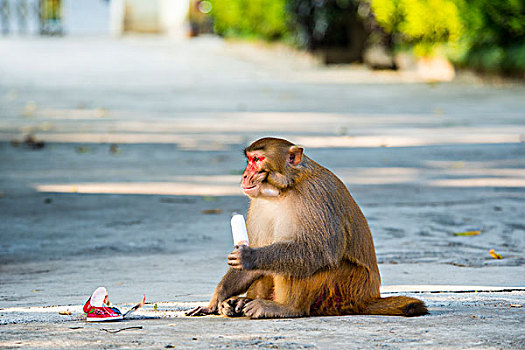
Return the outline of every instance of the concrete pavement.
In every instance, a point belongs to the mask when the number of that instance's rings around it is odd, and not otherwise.
[[[120,347],[159,348],[170,344],[182,348],[238,347],[391,348],[524,348],[525,340],[522,334],[524,291],[414,294],[429,285],[524,287],[525,122],[525,88],[521,85],[489,85],[468,81],[439,84],[422,83],[408,73],[374,73],[355,66],[318,67],[302,55],[289,56],[287,50],[229,44],[212,37],[174,43],[163,38],[135,37],[119,40],[82,38],[0,39],[0,76],[0,292],[1,346],[41,348],[76,347]],[[225,256],[231,249],[229,218],[231,211],[245,212],[248,203],[237,187],[243,164],[241,150],[250,140],[269,135],[283,137],[304,145],[309,156],[334,171],[346,183],[370,222],[386,291],[402,291],[401,284],[414,287],[407,295],[416,295],[428,302],[432,315],[417,319],[366,316],[257,321],[182,317],[182,309],[206,301],[226,268]],[[145,292],[149,304],[131,320],[110,327],[144,326],[112,335],[82,322],[78,307],[98,285],[106,286],[115,305],[134,304]],[[73,316],[58,315],[58,309],[42,308],[53,305],[70,308]],[[43,148],[35,150],[26,135],[45,142]],[[479,236],[455,236],[459,231],[482,230]],[[499,261],[490,257],[491,248],[505,257]],[[152,311],[156,302],[162,312]]]

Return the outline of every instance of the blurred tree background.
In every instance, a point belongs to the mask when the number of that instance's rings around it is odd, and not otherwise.
[[[258,38],[271,41],[278,40],[293,44],[311,51],[344,52],[343,58],[347,61],[363,61],[363,53],[367,47],[380,46],[391,54],[401,51],[409,51],[418,56],[445,56],[457,66],[473,68],[480,71],[525,76],[525,0],[248,0],[209,0],[215,33],[229,37]]]

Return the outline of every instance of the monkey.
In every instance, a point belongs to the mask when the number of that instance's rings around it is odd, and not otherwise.
[[[216,288],[208,305],[190,310],[188,316],[218,314],[233,317],[242,316],[252,318],[283,318],[358,314],[375,315],[418,316],[428,314],[427,308],[423,301],[412,297],[398,296],[384,298],[380,296],[380,277],[372,236],[366,219],[343,182],[330,171],[304,154],[304,148],[283,139],[266,137],[255,141],[243,151],[248,161],[241,180],[242,191],[250,198],[247,220],[247,228],[250,244],[237,246],[228,256],[229,269]]]

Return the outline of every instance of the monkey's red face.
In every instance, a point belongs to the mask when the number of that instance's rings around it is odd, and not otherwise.
[[[241,186],[243,188],[243,192],[250,197],[257,197],[261,195],[275,197],[279,195],[279,190],[265,182],[268,175],[268,171],[265,167],[266,156],[262,152],[257,151],[253,152],[247,152],[246,155],[248,164],[242,175]]]

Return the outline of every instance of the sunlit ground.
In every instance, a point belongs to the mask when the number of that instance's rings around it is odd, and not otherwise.
[[[119,145],[150,144],[172,144],[180,150],[193,151],[227,151],[233,148],[241,148],[258,135],[279,135],[305,147],[307,151],[314,149],[333,149],[335,154],[341,149],[364,148],[400,148],[440,146],[519,144],[523,141],[524,129],[513,125],[476,125],[475,117],[470,116],[414,115],[313,113],[271,112],[192,113],[168,115],[156,113],[149,119],[134,111],[48,109],[34,110],[31,116],[7,118],[0,124],[0,139],[6,141],[17,140],[22,143],[24,132],[49,143],[68,143],[84,145],[107,143]],[[354,163],[348,168],[342,159],[331,169],[348,184],[358,185],[418,184],[422,186],[439,187],[525,187],[525,170],[517,164],[491,161],[482,162],[422,160],[420,167],[400,167],[390,166],[367,168]],[[241,195],[239,184],[239,175],[203,175],[193,176],[171,176],[168,181],[86,182],[50,183],[33,183],[34,188],[42,192],[183,195]],[[519,116],[510,114],[506,116],[511,121]]]
[[[441,187],[525,187],[525,170],[510,168],[504,169],[479,168],[479,164],[474,168],[467,162],[453,162],[446,167],[408,168],[376,168],[332,169],[345,183],[354,185],[418,184],[422,186]],[[41,192],[68,193],[129,194],[180,195],[213,196],[243,195],[239,185],[240,176],[236,175],[228,176],[219,175],[215,176],[175,176],[170,182],[115,182],[93,183],[41,184],[35,184],[34,188]],[[438,179],[429,179],[430,176]],[[455,177],[451,179],[446,177]]]
[[[233,169],[213,169],[215,163],[207,167],[208,174],[201,174],[198,167],[194,167],[195,174],[182,176],[177,173],[185,164],[179,164],[174,173],[161,173],[138,180],[95,176],[88,182],[90,171],[83,172],[82,182],[73,175],[63,182],[48,177],[40,181],[33,181],[30,186],[40,192],[185,195],[241,195],[239,179],[242,163],[241,148],[260,136],[280,136],[306,147],[306,154],[329,150],[334,152],[322,152],[324,159],[314,158],[322,164],[329,163],[331,169],[349,185],[415,184],[430,187],[495,187],[518,188],[525,187],[524,159],[513,162],[478,157],[474,160],[424,158],[424,148],[439,153],[440,147],[482,147],[508,145],[521,147],[525,139],[524,106],[519,98],[525,90],[522,86],[495,87],[461,83],[443,84],[422,84],[402,72],[373,72],[354,66],[316,67],[299,55],[288,56],[247,45],[226,44],[216,39],[202,39],[177,43],[155,39],[128,38],[120,41],[66,38],[58,41],[6,40],[2,42],[11,54],[0,58],[0,72],[4,77],[0,91],[1,112],[0,125],[0,141],[22,145],[28,135],[49,145],[68,145],[79,150],[75,156],[80,157],[96,144],[133,145],[171,145],[180,152],[233,152],[240,165]],[[380,165],[368,166],[340,156],[342,151],[358,149],[400,149],[396,154],[418,153],[418,164],[396,164],[396,159],[381,157]],[[29,58],[33,52],[42,58],[33,64]],[[117,165],[120,149],[115,149],[115,161]],[[60,50],[71,52],[66,58]]]
[[[464,344],[466,330],[472,334],[468,344],[479,347],[479,334],[485,334],[486,344],[502,347],[515,341],[519,322],[519,292],[448,294],[434,291],[491,290],[491,286],[524,287],[523,193],[525,188],[525,87],[520,85],[485,85],[474,83],[427,84],[395,72],[377,73],[354,67],[313,67],[251,48],[241,53],[216,39],[176,43],[156,38],[126,38],[122,40],[65,38],[0,40],[0,304],[9,323],[0,346],[70,347],[101,342],[120,347],[177,344],[188,347],[260,346],[261,335],[270,337],[270,346],[297,347],[297,343],[285,343],[283,338],[304,336],[304,344],[312,343],[312,330],[326,334],[327,327],[336,332],[319,348],[355,343],[355,335],[368,334],[364,346],[378,342],[377,328],[387,328],[399,348],[421,343],[421,334],[433,333],[432,344],[438,347],[451,327],[458,330],[448,344]],[[427,302],[433,315],[418,319],[416,328],[411,320],[370,316],[284,320],[279,325],[289,329],[275,343],[275,320],[256,322],[218,318],[182,318],[182,310],[206,303],[227,267],[226,257],[232,248],[230,213],[247,211],[249,200],[242,195],[239,182],[245,162],[242,149],[262,136],[281,136],[305,147],[305,154],[334,172],[346,184],[365,215],[372,232],[385,294],[403,291]],[[83,321],[63,322],[69,318],[82,317],[79,308],[96,286],[106,286],[115,305],[135,302],[146,293],[148,304],[135,315],[156,316],[155,302],[166,319],[139,320],[144,329],[110,335]],[[509,342],[493,343],[494,326],[502,327],[499,337]],[[71,316],[59,315],[63,308],[42,305],[70,305]],[[254,336],[256,343],[230,341]],[[495,260],[491,250],[504,258]]]
[[[89,110],[73,110],[47,109],[37,110],[35,106],[30,116],[6,118],[0,122],[0,140],[9,141],[28,133],[44,138],[49,142],[112,143],[172,143],[187,149],[202,149],[202,145],[213,145],[217,148],[246,141],[246,133],[286,134],[296,142],[310,148],[343,147],[404,147],[446,144],[471,144],[516,143],[525,141],[525,128],[502,124],[474,125],[476,117],[471,115],[461,116],[434,114],[408,114],[404,115],[297,112],[275,112],[183,113],[138,113],[134,111],[118,111],[101,109]],[[511,120],[519,119],[521,115],[507,113],[504,117]],[[20,111],[12,110],[10,114],[17,115]]]
[[[21,117],[5,118],[0,124],[0,140],[24,142],[24,135],[29,134],[50,144],[77,144],[87,147],[91,144],[105,143],[119,145],[150,144],[172,144],[180,150],[193,151],[224,151],[245,145],[264,129],[264,135],[276,135],[287,138],[305,147],[307,151],[314,149],[333,149],[335,154],[341,149],[364,148],[401,148],[455,145],[520,144],[523,140],[522,128],[511,125],[465,125],[473,122],[471,117],[459,117],[428,115],[392,115],[384,114],[362,115],[327,113],[293,113],[275,112],[253,113],[237,112],[214,114],[205,113],[195,114],[155,115],[150,119],[144,120],[144,116],[135,112],[122,112],[102,110],[77,110],[44,109],[34,111],[31,117]],[[362,185],[415,184],[432,187],[525,187],[525,170],[514,164],[493,162],[445,161],[423,160],[420,167],[401,167],[389,166],[368,168],[353,164],[348,168],[342,159],[332,170],[348,184]],[[214,175],[172,176],[169,181],[83,182],[53,183],[32,183],[36,190],[43,192],[76,193],[150,194],[167,195],[241,195],[239,184],[239,175]]]

